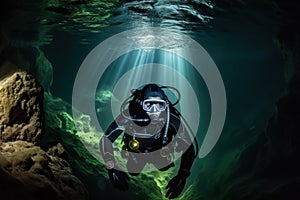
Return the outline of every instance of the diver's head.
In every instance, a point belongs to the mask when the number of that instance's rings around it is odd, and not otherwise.
[[[169,104],[168,103],[168,99],[164,92],[158,85],[154,84],[147,84],[141,89],[137,89],[132,91],[132,94],[133,98],[129,103],[129,113],[133,120],[136,124],[141,126],[145,126],[151,123],[151,124],[155,124],[159,122],[164,122],[166,118]]]
[[[167,97],[164,92],[158,85],[154,84],[149,84],[145,86],[144,86],[141,92],[141,105],[143,110],[147,113],[151,120],[156,120],[160,117],[161,113],[165,112],[165,109],[166,111],[168,105],[167,102]]]
[[[163,100],[167,100],[167,97],[164,92],[158,85],[154,84],[148,84],[144,86],[141,91],[141,95],[140,100],[144,100],[149,98],[150,97],[159,97]]]

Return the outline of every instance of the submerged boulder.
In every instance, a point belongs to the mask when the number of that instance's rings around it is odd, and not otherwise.
[[[34,77],[24,72],[16,71],[1,77],[0,82],[0,188],[1,198],[16,199],[88,199],[88,194],[86,189],[82,182],[74,175],[70,165],[66,160],[66,153],[60,142],[45,149],[40,146],[40,140],[44,133],[43,89],[39,84]]]
[[[43,119],[44,121],[43,112],[43,90],[34,77],[24,72],[19,71],[14,73],[11,75],[4,78],[0,81],[0,128],[1,138],[2,142],[20,140],[36,143],[41,138],[43,131]]]
[[[5,198],[14,199],[22,198],[29,199],[87,199],[87,193],[83,185],[78,178],[74,176],[68,162],[62,158],[50,154],[41,149],[40,147],[25,141],[16,141],[14,142],[0,143],[0,177],[1,175],[0,188],[1,194],[4,193]]]

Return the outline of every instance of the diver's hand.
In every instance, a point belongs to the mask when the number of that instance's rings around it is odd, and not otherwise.
[[[171,179],[166,187],[168,190],[166,194],[166,198],[173,199],[179,196],[184,188],[186,183],[186,180],[190,173],[184,172],[183,173],[179,172],[178,175],[177,175]]]
[[[129,179],[128,175],[124,172],[114,169],[109,169],[108,172],[110,181],[113,185],[115,187],[120,190],[124,191],[129,189],[129,187],[128,183]]]
[[[166,188],[167,189],[168,189],[167,193],[166,194],[166,198],[173,199],[179,196],[182,191],[183,190],[186,183],[186,178],[182,177],[181,177],[177,175],[178,176],[173,177],[169,182]]]

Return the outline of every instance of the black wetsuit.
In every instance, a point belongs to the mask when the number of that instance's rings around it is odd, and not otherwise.
[[[115,161],[112,143],[123,133],[124,133],[123,139],[124,143],[123,149],[127,151],[136,153],[128,155],[127,168],[132,175],[135,175],[142,171],[146,163],[151,163],[155,165],[155,167],[161,170],[165,170],[174,165],[170,159],[161,155],[161,150],[167,148],[172,155],[175,149],[178,152],[183,151],[183,155],[181,157],[181,163],[179,171],[187,177],[190,173],[189,172],[193,162],[195,152],[190,138],[185,128],[176,114],[170,113],[170,117],[167,135],[168,140],[167,143],[163,144],[163,136],[165,132],[166,123],[163,117],[155,123],[151,123],[146,126],[139,126],[132,120],[121,114],[111,124],[105,132],[104,136],[100,139],[100,149],[104,162]],[[139,148],[135,150],[131,149],[129,144],[132,139],[139,141]],[[152,152],[150,157],[148,152]]]

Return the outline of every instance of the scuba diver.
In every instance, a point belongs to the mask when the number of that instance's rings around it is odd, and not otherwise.
[[[108,172],[110,181],[114,187],[124,191],[129,189],[128,182],[130,177],[118,167],[114,155],[114,151],[113,142],[123,133],[122,143],[123,145],[121,153],[122,157],[127,159],[126,166],[130,175],[135,176],[141,173],[147,163],[153,164],[158,170],[163,171],[175,166],[173,162],[175,152],[182,152],[180,166],[177,175],[172,178],[166,187],[167,190],[166,197],[172,199],[178,197],[181,193],[185,186],[187,177],[189,177],[192,164],[198,153],[198,145],[196,139],[191,138],[186,127],[192,132],[191,128],[187,124],[185,120],[174,106],[179,102],[180,94],[177,89],[169,86],[164,86],[160,87],[155,84],[147,84],[141,89],[132,90],[132,95],[124,101],[121,107],[121,113],[110,125],[100,140],[100,150]],[[178,94],[178,99],[175,103],[171,103],[163,90],[164,88],[175,89]],[[183,123],[185,121],[186,128]]]

